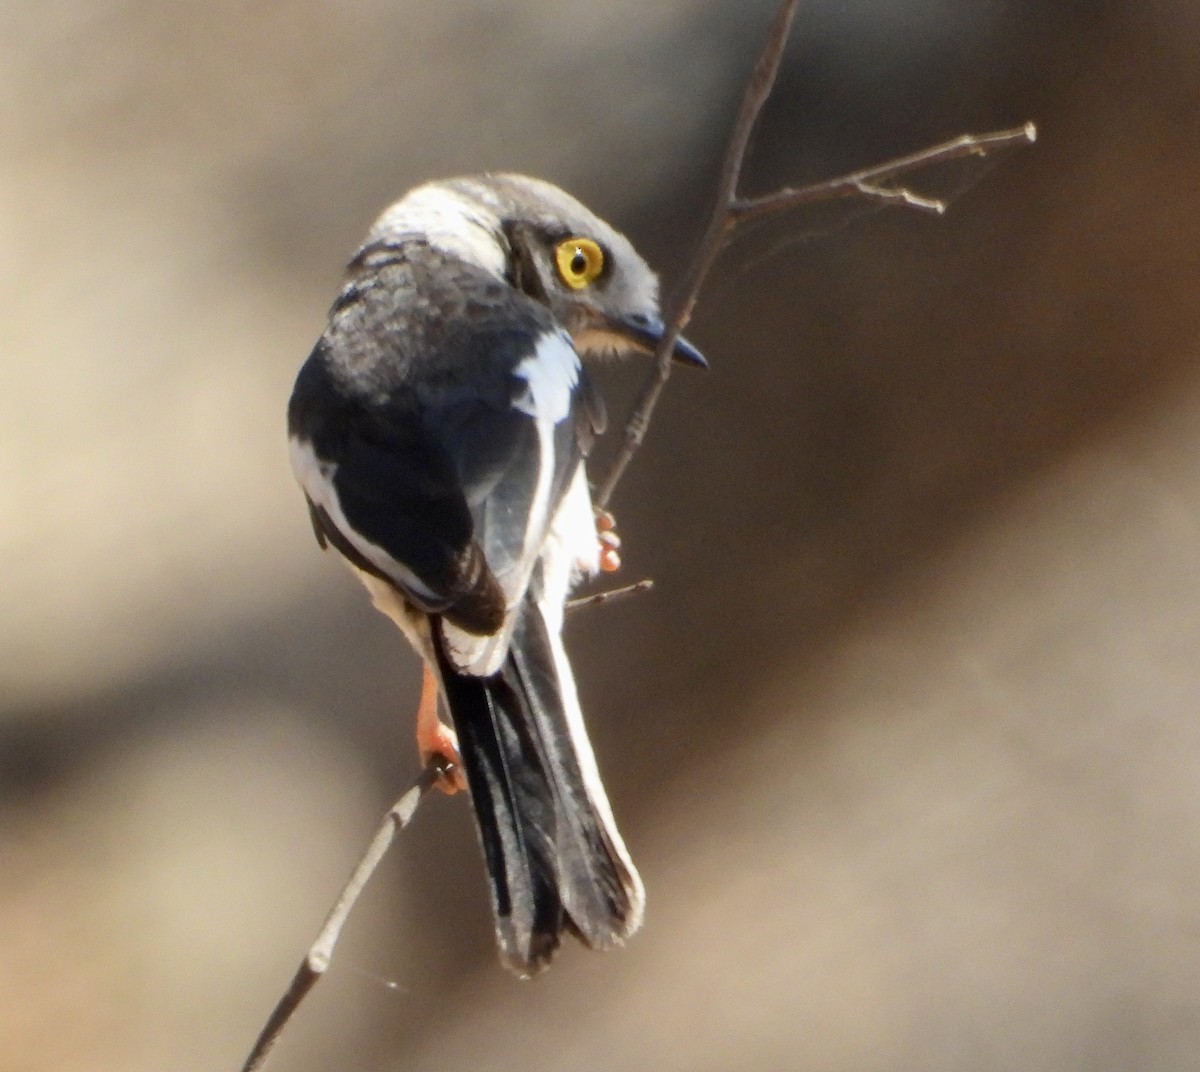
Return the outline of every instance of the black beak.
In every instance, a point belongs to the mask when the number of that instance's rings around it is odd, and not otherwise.
[[[635,348],[652,354],[656,351],[664,336],[664,325],[661,318],[641,315],[637,315],[610,322],[611,329],[622,337]],[[707,369],[709,364],[699,350],[680,335],[676,340],[672,353],[672,359],[676,362],[698,368]]]

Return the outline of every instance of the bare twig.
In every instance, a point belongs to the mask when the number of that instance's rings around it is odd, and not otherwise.
[[[417,781],[388,812],[381,826],[335,902],[326,920],[287,989],[268,1019],[243,1067],[242,1072],[259,1072],[286,1025],[308,993],[329,967],[335,945],[354,905],[397,834],[408,826],[424,796],[435,783],[441,772],[435,763],[425,768]]]
[[[990,153],[1033,143],[1036,139],[1036,128],[1031,122],[1021,127],[975,135],[965,134],[954,139],[884,163],[836,178],[799,188],[785,188],[771,194],[749,199],[735,198],[728,207],[735,225],[804,205],[843,198],[862,198],[915,208],[941,215],[948,209],[944,201],[920,195],[904,187],[892,185],[893,181],[903,175],[968,156],[985,157]]]
[[[723,162],[718,182],[716,206],[681,288],[680,296],[667,320],[664,336],[656,354],[654,371],[642,391],[626,429],[623,446],[597,493],[596,506],[606,509],[620,479],[645,437],[653,411],[670,375],[673,348],[690,318],[701,287],[732,225],[729,206],[736,198],[746,149],[760,112],[773,88],[798,1],[783,0],[772,23],[762,52],[749,78]]]
[[[859,171],[797,189],[786,188],[762,197],[744,199],[738,192],[746,149],[759,115],[774,85],[798,0],[783,0],[769,29],[763,50],[748,82],[721,169],[714,210],[666,322],[664,336],[656,354],[654,367],[635,403],[621,447],[597,493],[596,505],[606,509],[618,484],[645,437],[655,408],[671,372],[673,347],[691,319],[700,290],[719,251],[740,224],[804,205],[845,198],[856,198],[939,214],[946,212],[946,203],[893,183],[900,176],[966,156],[983,157],[999,151],[1033,143],[1037,134],[1032,122],[1018,128],[962,137]]]
[[[648,578],[619,588],[605,590],[570,600],[566,603],[566,611],[572,611],[588,608],[608,603],[651,590],[654,586],[653,579]]]

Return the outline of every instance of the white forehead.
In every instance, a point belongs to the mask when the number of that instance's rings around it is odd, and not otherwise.
[[[392,205],[377,219],[367,237],[367,243],[383,240],[393,241],[407,237],[422,237],[438,250],[478,265],[502,278],[506,268],[505,250],[499,231],[499,215],[495,208],[486,205],[477,197],[470,197],[443,183],[431,183],[414,189]]]

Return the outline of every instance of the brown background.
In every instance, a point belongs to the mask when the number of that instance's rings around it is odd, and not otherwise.
[[[899,213],[816,214],[762,226],[724,255],[690,334],[713,361],[711,376],[679,376],[617,501],[629,577],[655,576],[656,594],[573,621],[569,639],[615,807],[650,888],[649,921],[628,950],[600,957],[569,949],[547,978],[521,985],[496,966],[476,846],[463,801],[432,800],[369,892],[325,981],[276,1053],[276,1069],[505,1069],[1184,1070],[1200,1066],[1200,136],[1200,18],[1191,2],[825,2],[803,4],[786,70],[754,147],[749,186],[809,181],[960,133],[1037,120],[1037,149],[930,179],[957,199],[946,220]],[[696,238],[730,113],[770,12],[769,2],[332,4],[13,2],[0,9],[0,954],[0,1071],[235,1069],[383,809],[413,776],[414,659],[341,568],[317,551],[286,465],[282,411],[295,371],[320,329],[346,256],[384,204],[420,180],[468,170],[518,168],[562,183],[630,234],[671,283]]]

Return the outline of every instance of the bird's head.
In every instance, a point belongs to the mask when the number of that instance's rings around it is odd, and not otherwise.
[[[546,307],[570,334],[579,352],[594,355],[618,352],[655,353],[665,330],[659,308],[657,277],[625,237],[568,194],[552,184],[525,176],[505,173],[454,179],[419,187],[386,213],[375,228],[393,231],[403,218],[419,212],[425,234],[432,242],[487,269]],[[705,368],[705,358],[686,340],[680,337],[673,348],[674,360]]]

